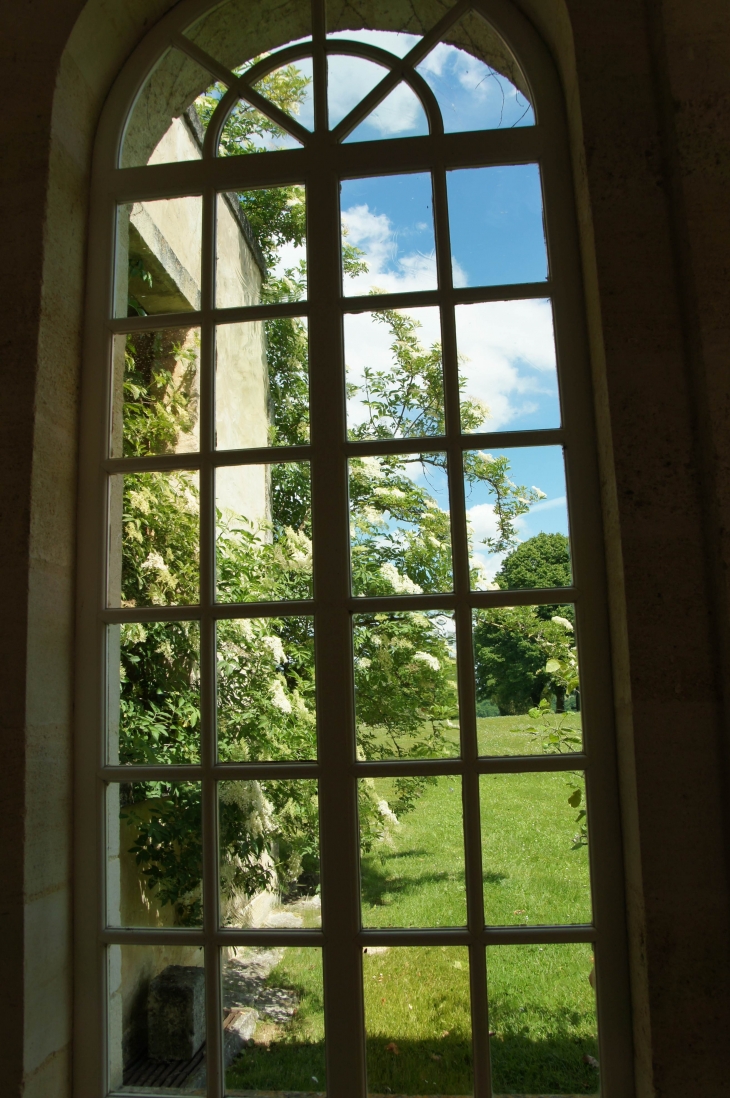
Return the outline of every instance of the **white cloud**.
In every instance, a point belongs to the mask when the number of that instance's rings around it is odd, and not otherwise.
[[[516,417],[536,412],[543,401],[555,399],[557,392],[555,351],[551,304],[546,300],[518,300],[458,306],[456,310],[460,370],[466,381],[465,395],[479,400],[489,408],[490,417],[484,425],[486,430],[496,431],[509,425]],[[409,231],[398,233],[386,213],[373,213],[366,203],[344,210],[342,219],[348,231],[348,241],[364,250],[368,272],[346,280],[347,295],[367,295],[374,286],[386,292],[412,292],[436,287],[435,254],[407,250]],[[346,359],[353,381],[359,380],[366,365],[385,369],[390,361],[388,330],[365,315],[347,317]],[[427,346],[441,339],[437,309],[407,310],[421,321],[420,339]],[[455,269],[455,284],[464,285],[468,282],[462,270]]]
[[[498,534],[498,525],[494,507],[487,503],[481,503],[467,509],[467,516],[470,532],[470,557],[472,566],[480,568],[482,575],[478,585],[479,589],[488,589],[494,582],[494,577],[499,570],[506,553],[490,553],[483,543],[485,538],[495,538]]]
[[[530,515],[537,513],[560,508],[565,509],[567,506],[567,500],[565,495],[544,500],[532,505],[530,509]]]
[[[498,523],[494,507],[487,503],[481,503],[469,508],[467,514],[473,533],[475,543],[480,544],[487,538],[495,538],[498,534]]]
[[[328,105],[331,128],[336,125],[387,75],[388,69],[363,58],[341,55],[330,55],[328,62]]]
[[[330,55],[328,62],[328,104],[331,127],[335,126],[388,74],[388,69],[364,58],[341,55]],[[420,122],[425,133],[427,129],[425,114],[418,98],[407,84],[400,83],[364,120],[375,132],[375,136],[388,137],[398,134],[405,134],[415,129]]]
[[[279,277],[283,276],[286,270],[296,268],[301,260],[306,260],[306,247],[303,245],[297,246],[290,242],[287,242],[280,245],[277,252],[275,265],[271,273]]]
[[[461,357],[460,370],[466,381],[465,395],[483,401],[489,408],[491,415],[484,427],[488,430],[497,430],[506,426],[517,416],[537,410],[543,397],[556,392],[556,366],[551,307],[549,301],[537,300],[492,302],[456,307],[458,349]]]
[[[496,538],[499,531],[494,507],[488,503],[479,503],[467,509],[467,517],[471,532],[470,537],[471,561],[473,565],[481,568],[483,574],[480,589],[488,588],[494,581],[494,577],[501,567],[508,552],[490,553],[484,543],[484,538]],[[565,495],[544,500],[532,505],[529,511],[515,520],[518,543],[538,534],[542,525],[539,521],[533,524],[532,517],[541,512],[567,508]]]
[[[428,132],[428,125],[425,113],[417,96],[407,84],[401,82],[378,106],[365,120],[381,136],[388,137],[398,135],[407,135],[418,128],[424,134]]]
[[[368,272],[346,280],[346,292],[350,295],[368,294],[374,285],[387,292],[410,292],[427,289],[435,289],[437,284],[435,252],[406,251],[401,249],[400,241],[407,241],[408,232],[397,232],[387,214],[374,214],[366,203],[346,209],[343,213],[342,220],[348,232],[348,241],[364,251]]]

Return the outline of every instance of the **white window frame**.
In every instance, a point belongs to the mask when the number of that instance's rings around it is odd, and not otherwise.
[[[109,944],[189,943],[204,946],[206,958],[208,1095],[218,1098],[224,1093],[221,1040],[220,948],[226,944],[309,944],[323,947],[328,1094],[333,1098],[362,1098],[366,1092],[361,948],[368,945],[461,945],[470,948],[475,1096],[490,1096],[486,945],[590,941],[595,948],[602,1096],[630,1098],[634,1091],[624,889],[604,553],[593,399],[567,122],[561,86],[551,56],[529,23],[507,0],[473,0],[450,9],[452,19],[470,8],[483,14],[512,49],[529,81],[537,122],[531,127],[384,140],[380,151],[366,144],[333,144],[326,132],[325,55],[321,42],[325,0],[314,0],[315,114],[319,130],[301,150],[124,169],[117,167],[126,118],[151,68],[172,43],[231,85],[229,72],[179,36],[211,3],[185,0],[153,29],[129,59],[110,93],[100,124],[94,158],[80,460],[78,660],[76,779],[76,977],[74,1094],[87,1098],[107,1095],[106,951]],[[204,196],[201,311],[184,315],[184,325],[201,327],[201,453],[188,463],[201,471],[201,606],[139,610],[107,608],[108,476],[126,470],[180,468],[180,458],[114,459],[109,458],[111,343],[117,332],[175,326],[176,316],[113,320],[116,209],[120,203],[196,194]],[[106,765],[106,624],[128,620],[193,620],[201,622],[202,762],[196,767],[144,768],[144,775],[202,781],[204,839],[204,923],[201,930],[111,929],[106,925],[105,785],[134,778],[139,768]],[[346,442],[342,316],[357,309],[358,299],[341,295],[339,179],[416,170],[433,172],[439,290],[379,299],[380,307],[438,304],[442,311],[447,438],[407,444]],[[303,183],[307,186],[309,298],[294,311],[308,317],[310,345],[311,447],[219,452],[214,449],[214,333],[216,322],[261,318],[286,311],[275,306],[216,310],[214,296],[216,194],[262,184]],[[584,769],[589,813],[594,922],[589,926],[484,927],[479,797],[479,775]],[[356,779],[402,772],[460,775],[463,789],[468,920],[466,928],[417,930],[361,928]],[[473,608],[570,601],[576,603],[585,751],[566,757],[488,758],[478,757],[472,646]],[[456,614],[462,755],[457,759],[410,762],[358,762],[355,751],[351,632],[353,611],[421,608],[452,610]],[[218,923],[216,783],[223,778],[314,777],[320,782],[322,930],[223,930]],[[315,614],[319,762],[220,765],[215,748],[215,619],[290,613]],[[453,533],[454,594],[353,600],[349,574],[347,456],[407,451],[438,450],[448,453]],[[559,444],[565,451],[574,587],[549,591],[471,592],[461,454],[467,449]],[[310,459],[313,479],[314,599],[300,604],[223,606],[215,603],[213,544],[215,466],[287,459]],[[563,426],[555,430],[460,435],[454,304],[460,302],[550,296],[553,302]],[[551,275],[548,283],[471,290],[453,288],[446,199],[446,168],[528,163],[540,164]],[[439,39],[440,28],[421,39],[424,54]],[[216,149],[219,128],[210,126],[205,149]],[[358,121],[379,97],[373,92],[356,115]],[[432,94],[418,87],[426,107]]]

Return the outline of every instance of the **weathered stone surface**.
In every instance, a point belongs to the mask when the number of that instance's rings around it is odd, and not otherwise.
[[[648,986],[636,1048],[645,1066],[641,1094],[673,1098],[727,1094],[728,960],[727,870],[721,822],[728,805],[722,680],[730,679],[723,649],[729,616],[730,458],[728,220],[730,6],[723,0],[514,0],[541,33],[555,58],[569,107],[595,370],[602,407],[604,498],[612,589],[619,622],[615,630],[616,708],[629,731],[624,786],[636,974],[642,966]],[[35,920],[28,909],[48,888],[70,884],[71,804],[70,766],[44,781],[32,759],[43,742],[42,760],[66,758],[72,742],[69,699],[73,676],[73,619],[67,609],[74,592],[73,554],[76,416],[91,149],[101,106],[124,60],[174,0],[29,0],[0,6],[0,80],[5,108],[0,119],[0,161],[3,167],[4,260],[0,273],[3,456],[0,509],[5,600],[0,655],[5,682],[0,737],[0,875],[4,883],[0,901],[0,1071],[4,1094],[70,1095],[71,1073],[61,1025],[48,1045],[32,1036],[51,1012],[71,1023],[71,936],[63,915]],[[202,26],[203,45],[232,65],[270,41],[272,26],[282,24],[277,42],[309,32],[300,0],[264,5],[264,19],[249,0],[240,0],[239,39],[230,44],[221,6]],[[395,27],[411,11],[415,32],[432,4],[333,3],[332,16],[354,26],[351,11],[376,25]],[[46,544],[63,559],[54,596],[33,597]],[[43,1010],[34,1003],[34,967],[26,962],[43,940],[57,978],[42,985]],[[77,1092],[99,1092],[82,1078],[75,1062]],[[28,723],[42,703],[42,729]],[[42,829],[53,839],[40,859]]]
[[[224,1068],[230,1066],[240,1054],[253,1036],[259,1019],[258,1012],[251,1008],[238,1008],[229,1012],[224,1022],[223,1043],[223,1052]],[[207,1076],[205,1060],[185,1081],[185,1088],[205,1088]]]
[[[188,966],[170,965],[151,981],[148,1000],[148,1049],[150,1058],[164,1060],[178,1059],[183,1060],[192,1058],[205,1041],[205,969]]]

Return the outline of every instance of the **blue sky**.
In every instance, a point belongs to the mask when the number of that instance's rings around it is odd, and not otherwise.
[[[552,428],[560,425],[552,309],[547,298],[460,305],[456,311],[458,349],[466,396],[481,402],[485,410],[484,431]],[[537,164],[451,170],[447,177],[454,285],[470,287],[545,281],[548,275],[540,177]],[[341,214],[350,242],[362,249],[369,271],[345,282],[345,296],[368,294],[375,287],[387,292],[408,292],[437,288],[431,179],[427,172],[342,181]],[[452,46],[441,43],[418,67],[439,101],[447,131],[534,124],[534,115],[521,94],[504,78],[495,76],[480,62]],[[514,483],[538,487],[546,496],[517,524],[521,541],[541,532],[568,532],[562,452],[559,447],[508,449]],[[385,75],[383,69],[369,61],[335,55],[329,61],[329,108],[333,126]],[[423,111],[409,89],[399,85],[384,104],[353,132],[349,140],[385,138],[426,132]],[[389,331],[366,314],[352,314],[345,318],[345,349],[351,380],[358,381],[365,367],[383,368],[390,362]],[[484,568],[485,582],[489,582],[502,562],[478,543],[494,532],[494,517],[487,487],[473,487],[467,501],[474,538],[474,559]],[[343,32],[341,36],[374,43],[403,57],[418,38],[386,32]],[[441,339],[438,309],[405,309],[421,324],[420,335],[425,346]],[[441,475],[429,480],[440,506],[448,507],[445,480]],[[351,422],[358,421],[358,407],[350,406]]]
[[[546,497],[532,505],[529,512],[516,521],[519,541],[524,541],[541,532],[568,534],[568,521],[563,454],[560,446],[518,447],[489,451],[494,457],[506,455],[510,463],[510,478],[516,485],[539,489]],[[472,531],[472,561],[483,569],[484,582],[480,586],[489,586],[501,564],[505,554],[490,554],[482,543],[484,538],[495,536],[496,523],[489,493],[482,485],[466,485],[466,505]]]
[[[506,456],[510,463],[510,478],[514,485],[528,489],[537,488],[545,497],[533,504],[528,512],[515,521],[518,540],[523,542],[541,532],[568,534],[568,521],[562,448],[557,446],[491,449],[488,453],[493,457]],[[472,564],[481,568],[481,578],[477,589],[489,589],[506,554],[491,554],[483,543],[484,538],[497,536],[497,526],[492,503],[493,498],[484,484],[467,484],[465,486],[466,504],[470,528],[470,553]],[[446,469],[418,465],[414,455],[412,464],[406,467],[408,475],[417,483],[425,486],[442,509],[449,510],[449,495]]]
[[[481,401],[489,412],[485,430],[550,428],[560,426],[551,302],[544,298],[459,306],[456,311],[458,347],[467,396]],[[544,280],[547,269],[538,168],[530,164],[449,172],[448,180],[454,280],[461,287]],[[428,173],[343,180],[341,194],[342,217],[350,241],[363,250],[368,272],[345,280],[344,295],[367,294],[375,287],[388,292],[430,290],[437,286],[431,183]],[[388,333],[362,315],[347,319],[346,328],[350,333],[347,362],[355,379],[371,359],[382,360],[388,349]],[[425,345],[440,339],[438,314],[417,313]]]

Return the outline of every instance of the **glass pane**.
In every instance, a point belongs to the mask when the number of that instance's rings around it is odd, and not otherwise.
[[[176,764],[197,763],[200,759],[200,631],[198,622],[148,622],[107,626],[109,680],[108,739],[109,761],[113,764]]]
[[[367,1083],[369,1095],[469,1095],[473,1093],[472,1056],[468,952],[467,948],[442,946],[364,949],[363,970],[366,1029]]]
[[[187,605],[199,602],[199,473],[181,470],[172,472],[150,472],[111,476],[109,480],[110,538],[108,590],[110,606],[146,606]]]
[[[548,276],[548,269],[539,168],[535,163],[448,171],[447,179],[453,275],[455,286],[493,285],[545,281]]]
[[[109,927],[198,927],[202,925],[202,861],[201,788],[198,782],[162,782],[151,781],[120,784],[112,783],[107,786],[107,918]]]
[[[158,454],[195,452],[199,450],[199,417],[200,328],[182,328],[116,335],[113,340],[113,376],[111,457],[134,457]]]
[[[263,54],[306,40],[311,34],[311,8],[297,0],[261,0],[254,6],[242,5],[239,0],[229,0],[210,9],[185,31],[185,36],[231,70],[242,69]]]
[[[265,151],[268,152],[302,147],[301,142],[250,104],[244,100],[238,100],[231,110],[222,129],[218,150],[218,156],[236,156]]]
[[[413,777],[359,780],[358,797],[360,827],[362,923],[367,927],[421,927],[462,926],[466,924],[461,777],[442,776],[429,778]]]
[[[340,30],[329,32],[326,37],[331,40],[344,39],[349,41],[360,42],[375,46],[388,52],[399,58],[403,58],[420,40],[421,35],[394,31],[362,29],[355,30]]]
[[[305,57],[275,70],[254,84],[256,90],[311,132],[314,128],[313,65],[311,58]]]
[[[590,943],[556,944],[488,947],[487,952],[489,983],[489,1017],[493,1091],[495,1095],[519,1093],[526,1096],[552,1094],[598,1094],[599,1088],[597,1032],[592,950]]]
[[[341,205],[343,232],[344,295],[362,295],[377,291],[394,292],[436,289],[437,283],[432,204],[431,176],[427,173],[344,180],[341,185]]]
[[[306,318],[278,318],[270,321],[255,321],[219,326],[216,330],[216,446],[221,449],[303,444],[309,442],[309,404],[308,331]]]
[[[435,95],[441,109],[446,132],[517,127],[535,124],[535,116],[529,100],[527,83],[511,51],[488,23],[474,12],[470,12],[446,34],[445,41],[436,46],[418,66],[417,71],[425,78]]]
[[[479,750],[481,755],[564,754],[582,750],[582,725],[578,661],[574,629],[574,605],[564,604],[489,608],[475,611],[473,628]],[[529,540],[515,552],[534,547]],[[546,541],[560,535],[542,535]]]
[[[563,454],[560,446],[508,448],[497,452],[469,451],[464,454],[465,483],[468,531],[472,569],[471,584],[473,590],[505,589],[542,586],[542,576],[558,580],[556,587],[570,581],[569,531]],[[544,556],[551,561],[544,570],[538,559]],[[526,562],[537,556],[532,566]],[[541,535],[551,535],[547,542]]]
[[[402,82],[345,138],[345,142],[358,141],[371,141],[386,138],[424,136],[429,133],[428,119],[419,98],[407,83]]]
[[[328,117],[330,129],[334,129],[367,94],[387,75],[388,69],[369,60],[357,56],[330,54],[327,60],[328,84]]]
[[[446,454],[435,453],[352,458],[349,466],[351,561],[353,594],[367,596],[448,592],[452,590],[451,547]]]
[[[314,625],[312,617],[281,618],[220,620],[217,624],[217,694],[218,756],[223,761],[240,762],[250,760],[317,759],[315,704]]]
[[[585,787],[583,774],[567,772],[484,775],[480,776],[480,788],[485,922],[494,925],[523,925],[591,923],[591,907],[587,833],[585,823]]]
[[[120,167],[129,167],[196,160],[201,158],[206,126],[214,107],[225,92],[225,86],[216,82],[209,72],[179,50],[171,49],[166,52],[153,70],[136,100],[124,135]]]
[[[120,317],[200,310],[202,201],[198,195],[122,205],[118,208],[116,252],[115,316]]]
[[[224,926],[298,928],[320,926],[319,879],[319,817],[317,784],[315,780],[232,781],[219,782],[220,899],[221,921]]]
[[[231,1096],[280,1095],[296,1093],[297,1098],[324,1094],[326,1090],[322,958],[320,949],[295,947],[277,948],[241,947],[222,952],[226,1094]]]
[[[459,755],[458,704],[456,677],[455,630],[453,614],[429,611],[354,615],[355,695],[358,748],[365,759],[451,757]]]
[[[311,495],[309,463],[284,463],[271,465],[250,465],[219,468],[216,473],[216,503],[217,525],[216,555],[218,600],[230,602],[274,601],[312,597]]]
[[[437,307],[402,310],[386,310],[369,313],[346,314],[344,318],[345,356],[348,386],[347,393],[348,436],[352,439],[362,439],[434,436],[445,434],[440,315]]]
[[[222,308],[299,300],[306,296],[306,212],[304,187],[290,186],[219,194],[217,203],[216,266],[216,306]]]
[[[551,301],[544,299],[534,299],[459,305],[455,308],[461,391],[461,421],[463,432],[557,428],[561,422]]]
[[[203,950],[193,946],[151,945],[112,945],[107,947],[109,1084],[114,1093],[145,1094],[179,1094],[204,1093],[206,1078],[205,980]]]

